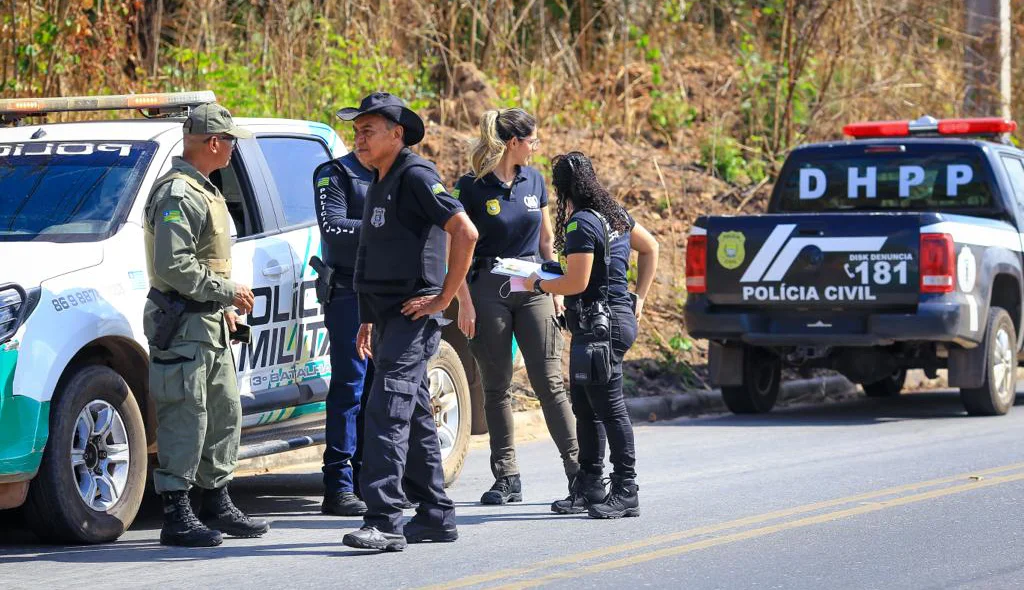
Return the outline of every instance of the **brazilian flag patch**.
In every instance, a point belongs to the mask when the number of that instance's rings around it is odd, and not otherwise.
[[[179,223],[183,221],[182,212],[179,210],[167,210],[162,212],[162,218],[164,223]]]
[[[576,221],[572,221],[567,225],[566,229],[566,233],[572,232],[572,231],[576,230],[578,226],[578,222]]]
[[[441,193],[446,191],[445,187],[440,183],[436,183],[431,186],[431,190],[434,195],[437,195]]]
[[[318,188],[326,187],[329,185],[330,179],[329,177],[325,177],[318,180],[317,185]]]
[[[456,199],[460,198],[461,189],[457,187],[451,192],[451,196]]]

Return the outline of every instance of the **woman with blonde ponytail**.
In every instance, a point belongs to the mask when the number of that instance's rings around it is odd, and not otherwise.
[[[548,195],[543,176],[527,164],[539,144],[535,118],[520,108],[487,111],[480,120],[480,135],[473,145],[471,159],[473,171],[460,178],[451,194],[460,200],[480,234],[474,253],[474,260],[467,282],[459,292],[459,327],[470,340],[470,347],[479,366],[483,384],[485,415],[490,435],[491,467],[496,483],[480,497],[483,504],[499,504],[522,501],[522,488],[515,453],[511,405],[512,343],[514,335],[525,362],[529,380],[540,402],[548,428],[559,451],[567,477],[571,483],[579,470],[575,423],[563,383],[561,362],[563,342],[558,319],[563,310],[561,297],[529,292],[512,292],[508,278],[490,273],[496,258],[514,258],[536,262],[554,259],[554,234],[548,212]]]

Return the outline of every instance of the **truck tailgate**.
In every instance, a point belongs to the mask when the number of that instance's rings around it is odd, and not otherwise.
[[[917,305],[919,289],[919,264],[918,260],[920,215],[899,213],[851,214],[799,214],[706,218],[707,242],[707,297],[713,305],[823,310],[912,308]]]

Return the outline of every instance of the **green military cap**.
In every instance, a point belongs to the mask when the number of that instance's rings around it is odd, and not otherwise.
[[[227,134],[240,139],[253,138],[252,133],[235,125],[230,113],[226,108],[215,103],[207,103],[193,109],[184,123],[182,131],[186,134],[198,134],[202,135]]]

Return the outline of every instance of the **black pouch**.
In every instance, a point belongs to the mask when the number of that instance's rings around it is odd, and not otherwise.
[[[309,265],[317,272],[317,276],[314,286],[318,301],[322,305],[329,303],[334,290],[334,276],[335,272],[334,268],[327,266],[317,255],[310,258]]]
[[[570,358],[569,367],[571,383],[581,385],[606,385],[611,379],[611,352],[610,343],[606,341],[592,342],[573,342],[570,348]]]

